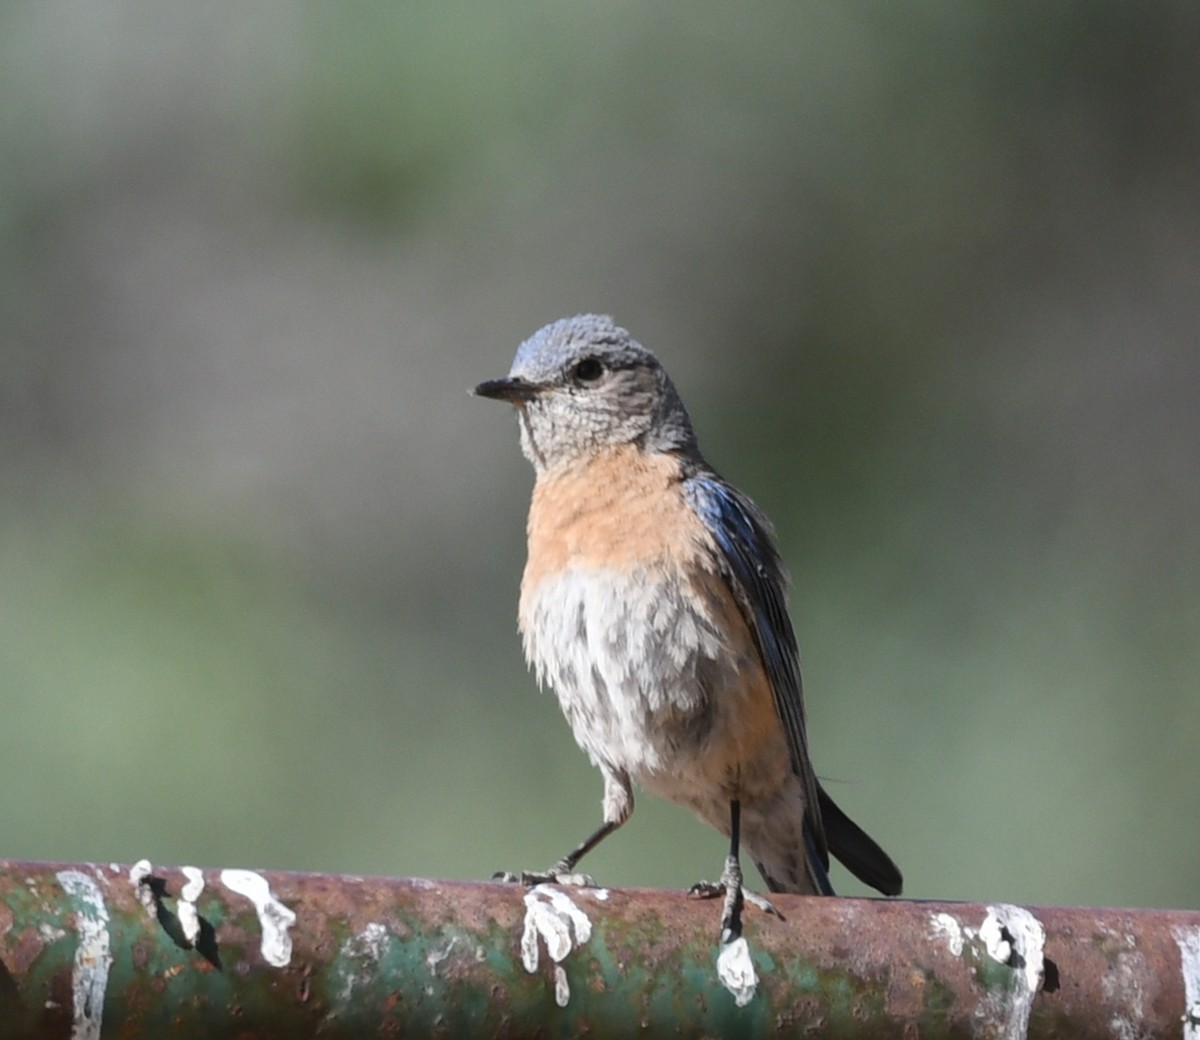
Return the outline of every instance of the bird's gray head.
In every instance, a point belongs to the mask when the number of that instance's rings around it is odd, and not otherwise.
[[[607,316],[581,315],[548,324],[519,346],[508,376],[479,384],[473,391],[476,395],[512,402],[520,414],[522,450],[539,472],[584,459],[600,449],[634,444],[646,451],[694,451],[696,443],[689,418],[668,375],[654,356]]]

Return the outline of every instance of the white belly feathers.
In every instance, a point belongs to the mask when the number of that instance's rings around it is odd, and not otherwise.
[[[541,683],[552,686],[576,739],[593,760],[625,771],[648,786],[655,786],[653,776],[697,761],[715,727],[726,725],[738,684],[738,660],[723,643],[720,629],[702,597],[686,594],[679,577],[660,567],[631,569],[571,567],[542,579],[522,596],[520,622],[526,656]]]

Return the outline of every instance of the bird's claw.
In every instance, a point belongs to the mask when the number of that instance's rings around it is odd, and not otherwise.
[[[783,921],[784,919],[783,915],[774,904],[759,894],[743,889],[743,896],[745,900],[758,909]]]
[[[720,943],[726,945],[736,940],[742,934],[742,924],[741,913],[744,903],[748,903],[760,910],[783,920],[783,915],[771,902],[760,895],[746,889],[739,883],[735,885],[723,879],[717,882],[700,881],[690,887],[688,894],[691,898],[708,899],[723,896],[725,900],[721,920]]]
[[[507,871],[497,871],[492,876],[492,880],[507,883],[520,884],[527,887],[531,887],[541,884],[556,884],[564,886],[591,888],[599,887],[590,875],[560,869],[556,867],[546,871],[522,871],[518,873]]]

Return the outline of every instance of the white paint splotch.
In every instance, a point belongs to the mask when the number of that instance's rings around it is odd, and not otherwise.
[[[933,936],[945,942],[952,956],[959,957],[963,954],[965,939],[969,937],[958,920],[950,914],[945,912],[938,912],[931,917],[930,929]]]
[[[1012,964],[1014,952],[1020,956],[1024,966],[1019,968],[1023,976],[1026,990],[1032,995],[1041,987],[1044,977],[1045,928],[1033,914],[1024,908],[1009,904],[990,905],[979,933],[990,955],[1002,963]]]
[[[524,896],[526,911],[520,949],[522,963],[528,973],[536,973],[540,960],[539,939],[554,964],[555,988],[555,1000],[559,1007],[566,1007],[570,997],[569,983],[561,963],[572,950],[588,942],[592,933],[591,920],[566,893],[551,885],[539,884],[530,889]]]
[[[285,967],[290,963],[293,944],[288,930],[296,923],[296,914],[275,897],[266,878],[257,872],[239,869],[224,869],[219,876],[222,884],[230,890],[247,898],[253,903],[262,929],[261,952],[265,961],[275,967]]]
[[[983,922],[977,927],[965,923],[951,913],[940,911],[931,914],[928,932],[933,940],[943,944],[953,957],[960,957],[969,952],[971,956],[989,958],[1013,969],[1015,986],[1003,993],[989,993],[980,1005],[979,1012],[996,1034],[1009,1040],[1023,1040],[1027,1036],[1034,1000],[1045,982],[1045,928],[1035,916],[1024,908],[1009,904],[988,905]]]
[[[1180,926],[1173,929],[1173,936],[1180,951],[1181,967],[1185,997],[1185,1007],[1182,1017],[1182,1034],[1185,1040],[1200,1040],[1200,928],[1189,928]]]
[[[995,1009],[1003,1030],[1002,1035],[1009,1040],[1023,1040],[1027,1035],[1034,1000],[1044,981],[1045,967],[1045,928],[1035,916],[1024,908],[1009,904],[988,905],[986,916],[977,933],[990,957],[1014,969],[1018,984],[1001,1007]]]
[[[754,967],[748,942],[743,936],[722,946],[717,961],[717,972],[720,983],[734,996],[736,1006],[743,1007],[754,998],[759,980]]]
[[[202,871],[198,868],[184,865],[181,870],[187,880],[180,890],[176,911],[183,933],[188,942],[195,943],[200,933],[200,922],[197,903],[205,887],[205,883]]]
[[[141,859],[131,866],[128,873],[129,880],[134,889],[135,896],[152,919],[156,917],[157,906],[154,894],[148,883],[153,874],[153,867],[151,861],[147,859]]]
[[[109,970],[113,959],[110,948],[109,915],[99,886],[94,878],[80,871],[64,870],[56,874],[58,882],[74,903],[75,921],[78,943],[73,964],[72,979],[73,1016],[71,1040],[100,1040],[104,1002]]]

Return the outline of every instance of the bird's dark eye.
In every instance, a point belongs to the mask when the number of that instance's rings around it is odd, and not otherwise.
[[[582,383],[594,383],[604,374],[604,365],[598,358],[588,357],[576,362],[571,371],[572,375],[575,380]]]

